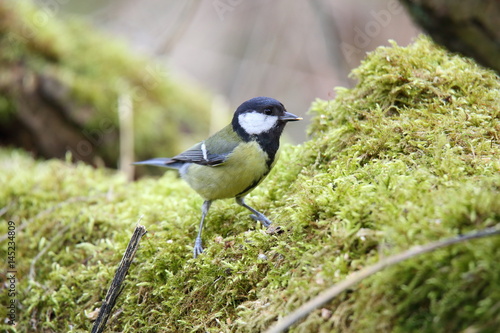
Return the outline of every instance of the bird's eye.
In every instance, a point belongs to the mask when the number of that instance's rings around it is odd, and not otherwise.
[[[265,110],[264,108],[264,113],[267,115],[271,115],[272,113],[272,109],[270,108],[266,108]]]

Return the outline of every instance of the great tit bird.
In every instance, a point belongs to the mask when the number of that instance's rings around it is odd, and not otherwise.
[[[282,103],[272,98],[266,97],[257,97],[249,100],[240,105],[235,112],[231,123],[218,132],[208,138],[176,156],[171,158],[157,158],[134,163],[135,164],[158,166],[177,169],[184,180],[204,199],[201,220],[193,251],[195,258],[203,252],[202,241],[202,232],[205,218],[213,201],[218,199],[235,198],[237,203],[252,212],[251,218],[267,227],[272,223],[267,217],[245,203],[244,197],[262,182],[276,163],[278,155],[280,137],[287,122],[303,119],[286,111]]]

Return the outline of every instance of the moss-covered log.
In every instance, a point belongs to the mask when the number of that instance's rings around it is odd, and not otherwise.
[[[190,248],[199,218],[201,199],[171,172],[158,179],[146,178],[130,184],[114,172],[57,161],[38,162],[18,151],[1,151],[0,202],[5,218],[16,223],[19,331],[57,332],[88,331],[139,215],[149,232],[144,238],[108,326],[112,332],[258,332],[349,274],[384,257],[421,244],[500,224],[500,81],[495,74],[466,59],[450,55],[423,37],[408,47],[384,47],[372,52],[352,75],[360,81],[354,89],[339,89],[335,100],[314,102],[311,108],[314,118],[310,131],[312,139],[299,147],[286,146],[273,174],[247,198],[286,232],[270,236],[231,200],[215,202],[207,220],[205,253],[193,261]],[[291,330],[297,332],[420,332],[495,331],[500,324],[500,238],[478,240],[433,252],[385,270],[313,313]],[[2,305],[9,301],[6,292],[1,294]],[[6,317],[6,308],[0,308],[0,315]]]
[[[415,21],[420,26],[439,43],[454,52],[459,52],[464,55],[471,57],[484,66],[490,67],[500,74],[500,22],[498,18],[500,14],[500,3],[495,0],[468,0],[459,2],[447,0],[399,0],[404,4]]]
[[[118,134],[119,130],[118,101],[121,96],[129,96],[133,102],[136,151],[137,159],[176,154],[207,133],[211,103],[208,93],[174,76],[164,67],[136,54],[127,46],[99,33],[77,19],[58,19],[51,7],[37,9],[26,2],[0,1],[0,143],[24,148],[41,157],[49,158],[54,157],[63,158],[69,150],[74,159],[93,164],[103,164],[110,167],[117,167],[119,147]]]

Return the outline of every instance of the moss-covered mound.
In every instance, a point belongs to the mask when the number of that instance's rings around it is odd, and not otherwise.
[[[191,251],[202,200],[170,171],[160,178],[127,183],[116,173],[58,161],[38,162],[17,151],[2,151],[0,203],[4,219],[16,222],[18,331],[59,332],[89,330],[94,309],[98,308],[139,216],[150,232],[144,237],[108,327],[110,332],[259,332],[345,276],[386,256],[417,245],[500,223],[500,106],[500,82],[496,76],[467,60],[447,53],[424,38],[406,48],[395,45],[372,52],[353,75],[360,81],[356,88],[339,90],[335,101],[316,101],[311,108],[315,116],[311,130],[312,139],[299,147],[285,146],[281,160],[267,180],[249,196],[248,202],[271,217],[286,232],[272,236],[246,216],[247,212],[229,200],[214,203],[204,233],[206,252],[193,261]],[[383,271],[332,302],[324,309],[315,311],[292,329],[297,332],[375,332],[379,331],[420,332],[495,331],[500,324],[500,239],[490,238],[442,249]],[[4,291],[1,304],[10,300]],[[5,318],[7,310],[2,306],[0,313]]]
[[[173,155],[208,133],[208,121],[211,102],[208,93],[170,73],[167,68],[138,55],[125,44],[106,37],[75,18],[64,20],[57,17],[60,4],[56,3],[43,8],[36,8],[26,1],[0,1],[0,143],[24,147],[43,157],[63,157],[66,150],[72,150],[74,159],[96,164],[101,160],[108,166],[115,167],[117,163],[119,122],[118,109],[119,99],[128,96],[133,103],[136,152],[137,159]]]

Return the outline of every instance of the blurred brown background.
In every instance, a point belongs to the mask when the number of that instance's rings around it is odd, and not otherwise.
[[[222,108],[227,105],[227,118],[240,103],[254,96],[265,95],[280,99],[291,112],[304,116],[312,101],[317,98],[330,99],[334,97],[333,88],[337,86],[349,87],[355,84],[348,76],[349,71],[358,65],[366,53],[381,45],[388,45],[389,38],[401,45],[407,45],[419,32],[400,3],[395,0],[362,1],[332,0],[299,1],[233,0],[188,1],[182,0],[146,0],[142,1],[122,0],[97,1],[55,0],[51,1],[41,0],[37,3],[53,15],[77,14],[108,33],[124,39],[138,52],[158,58],[172,71],[200,84],[215,95],[215,107]],[[288,132],[296,143],[305,140],[305,121],[301,126],[290,126]],[[213,120],[216,129],[226,123],[228,119]]]

